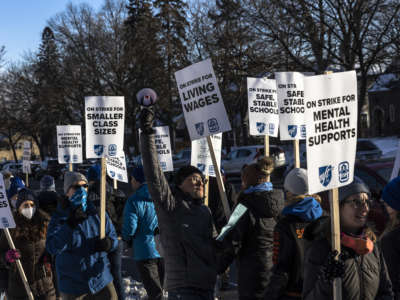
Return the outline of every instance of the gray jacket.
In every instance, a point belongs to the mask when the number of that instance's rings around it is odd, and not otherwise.
[[[141,135],[141,149],[143,165],[145,175],[151,197],[154,202],[158,220],[161,240],[164,251],[164,255],[166,274],[166,290],[170,290],[178,288],[195,288],[207,290],[213,290],[215,285],[217,272],[216,256],[213,247],[213,238],[216,234],[213,224],[211,213],[208,207],[203,204],[201,200],[195,200],[178,189],[173,192],[170,188],[166,179],[159,165],[155,143],[154,134],[147,135],[143,133]]]

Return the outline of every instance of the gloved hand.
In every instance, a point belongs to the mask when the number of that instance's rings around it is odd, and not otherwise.
[[[71,211],[71,212],[67,220],[67,224],[73,229],[77,227],[80,224],[87,219],[88,215],[84,212],[82,207],[80,206],[75,209],[76,210]]]
[[[154,119],[154,115],[155,115],[153,107],[152,106],[150,107],[142,107],[142,109],[140,115],[140,126],[143,133],[147,134],[151,134],[154,132],[152,128],[153,126]]]
[[[337,260],[335,258],[339,252],[336,250],[330,252],[326,260],[321,269],[321,272],[319,276],[322,280],[328,282],[332,282],[334,278],[338,278],[343,277],[343,276],[345,272],[345,260],[347,256],[343,253],[340,254]]]
[[[106,237],[102,239],[98,238],[94,241],[94,248],[96,252],[108,252],[112,247],[113,242],[111,238],[107,236]]]
[[[14,263],[16,260],[21,258],[21,255],[19,250],[17,249],[10,249],[6,252],[5,256],[6,262],[10,263]]]

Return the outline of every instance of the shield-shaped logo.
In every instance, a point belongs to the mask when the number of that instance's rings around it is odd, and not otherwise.
[[[272,135],[274,134],[275,128],[275,124],[273,123],[269,123],[269,134]]]
[[[64,161],[67,163],[71,162],[70,161],[70,155],[64,155]]]
[[[201,136],[204,134],[204,122],[199,122],[201,123],[196,123],[195,126],[195,128],[198,134]]]
[[[288,125],[288,133],[293,139],[297,134],[297,125]]]
[[[202,172],[206,171],[205,170],[206,165],[204,164],[197,164],[197,168]]]
[[[212,118],[207,121],[207,123],[209,128],[209,132],[212,133],[217,132],[219,131],[219,127],[218,122],[216,118]]]
[[[117,145],[115,144],[110,144],[108,147],[108,152],[109,156],[116,156],[117,152]]]
[[[302,138],[306,138],[306,127],[305,125],[301,125],[300,128],[301,139]]]
[[[262,122],[256,122],[257,131],[260,133],[263,133],[265,130],[266,124]]]
[[[114,171],[110,171],[111,178],[112,176],[114,179],[115,175],[115,172]]]
[[[350,176],[350,172],[349,163],[346,161],[344,161],[340,163],[338,167],[339,178],[339,182],[342,183],[346,182],[349,180]]]
[[[332,176],[332,166],[330,165],[326,166],[319,167],[319,179],[321,184],[325,187],[330,183]]]
[[[97,156],[101,156],[103,153],[104,149],[104,145],[103,145],[98,144],[94,145],[94,152]]]

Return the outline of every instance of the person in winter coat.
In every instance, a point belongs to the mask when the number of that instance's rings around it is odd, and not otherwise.
[[[305,248],[307,243],[303,238],[303,234],[305,229],[309,224],[322,216],[323,211],[320,204],[321,198],[317,195],[308,195],[308,187],[307,170],[300,168],[295,168],[290,171],[285,178],[284,183],[286,206],[281,213],[281,217],[275,227],[274,232],[273,264],[272,275],[266,292],[265,299],[272,300],[290,300],[301,299],[303,284],[303,265]]]
[[[396,300],[400,300],[400,276],[399,272],[400,260],[400,192],[400,176],[391,180],[385,187],[382,194],[382,198],[385,204],[386,209],[389,216],[389,221],[386,229],[380,241],[383,253],[388,269],[389,274],[391,279]]]
[[[333,280],[340,277],[342,281],[342,300],[354,299],[373,300],[388,300],[393,299],[392,287],[384,258],[381,250],[376,243],[376,238],[372,230],[366,226],[367,217],[370,205],[370,192],[367,186],[356,176],[352,184],[339,188],[341,245],[341,253],[336,261],[337,252],[331,250],[331,238],[330,221],[328,217],[323,217],[307,227],[304,236],[312,242],[305,255],[304,270],[303,300],[333,299]]]
[[[87,200],[88,181],[83,174],[76,172],[67,172],[64,177],[64,191],[66,196],[57,208],[51,219],[47,235],[46,247],[49,253],[55,256],[58,284],[63,299],[118,299],[114,286],[107,253],[115,249],[118,242],[115,230],[110,219],[106,214],[105,238],[100,239],[100,218],[98,212],[93,203]]]
[[[16,259],[20,259],[31,290],[35,299],[51,300],[56,299],[55,288],[53,284],[53,276],[51,266],[51,257],[47,254],[45,246],[46,240],[46,234],[50,218],[43,210],[39,209],[37,200],[32,191],[23,187],[18,192],[18,199],[16,203],[16,211],[14,218],[16,224],[16,228],[10,229],[10,233],[17,250],[10,249],[7,240],[3,234],[0,240],[0,260],[2,265],[8,267],[8,278],[7,299],[12,300],[16,300],[29,299],[15,263]]]
[[[234,251],[234,255],[237,256],[238,274],[238,291],[240,300],[251,300],[263,299],[269,279],[272,266],[273,242],[273,232],[280,213],[284,205],[284,196],[282,190],[274,190],[271,182],[269,182],[269,177],[273,170],[273,159],[266,157],[260,160],[256,163],[249,165],[242,170],[242,191],[238,197],[238,204],[234,210],[242,210],[244,207],[244,212],[223,239],[223,244],[232,243]],[[228,255],[223,259],[226,263],[230,263]]]
[[[131,185],[135,193],[130,197],[126,203],[123,216],[122,238],[126,241],[131,242],[133,250],[133,257],[136,262],[143,284],[147,292],[149,300],[161,300],[163,296],[164,264],[156,247],[154,236],[158,234],[158,222],[154,206],[149,193],[142,166],[138,166],[133,169],[131,176]]]
[[[39,203],[39,207],[51,216],[56,209],[58,204],[59,196],[57,192],[56,193],[55,184],[54,177],[53,177],[49,175],[46,175],[41,178],[40,183],[40,191],[37,197]]]
[[[151,198],[154,203],[158,220],[161,243],[164,250],[164,258],[166,273],[166,288],[169,300],[182,299],[188,300],[195,299],[213,300],[214,289],[216,281],[217,272],[216,257],[213,245],[216,234],[209,208],[203,204],[204,192],[204,179],[200,170],[192,166],[181,167],[177,172],[174,178],[176,188],[171,190],[159,164],[154,132],[152,128],[154,117],[154,111],[150,108],[142,108],[140,119],[142,132],[140,141],[144,173]]]

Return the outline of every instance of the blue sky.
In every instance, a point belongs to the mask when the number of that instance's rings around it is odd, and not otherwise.
[[[102,6],[105,0],[0,0],[0,46],[4,45],[6,48],[6,54],[5,59],[9,62],[16,62],[20,60],[25,52],[30,51],[36,51],[39,47],[42,31],[46,25],[48,20],[56,14],[65,10],[67,4],[70,2],[77,4],[85,2],[89,4],[97,10]]]

